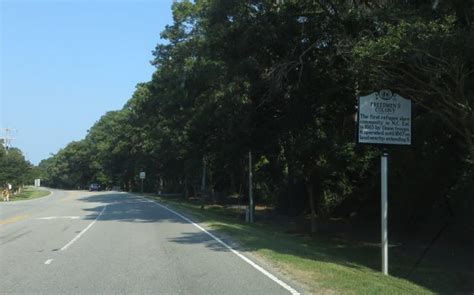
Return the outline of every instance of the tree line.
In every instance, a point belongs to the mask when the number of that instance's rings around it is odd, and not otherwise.
[[[160,33],[166,42],[155,47],[152,63],[156,68],[150,81],[138,84],[133,95],[121,110],[108,112],[92,126],[84,139],[69,144],[52,157],[39,163],[46,182],[52,186],[64,188],[83,188],[92,182],[99,182],[104,187],[118,186],[125,190],[140,190],[139,171],[146,171],[145,192],[181,192],[185,198],[201,195],[204,172],[206,192],[212,202],[225,203],[231,194],[245,200],[248,183],[248,152],[253,154],[254,187],[257,202],[274,205],[278,212],[291,215],[308,214],[312,217],[346,216],[355,213],[367,216],[377,215],[379,191],[379,149],[372,146],[360,146],[355,143],[355,119],[357,96],[387,88],[413,101],[412,146],[390,149],[390,203],[395,216],[408,223],[428,217],[433,212],[447,210],[466,217],[474,208],[471,191],[474,187],[474,36],[473,32],[474,8],[472,1],[390,0],[373,1],[355,0],[249,0],[245,1],[200,0],[173,2],[173,22]]]

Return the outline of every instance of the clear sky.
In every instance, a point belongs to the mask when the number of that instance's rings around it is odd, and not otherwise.
[[[154,68],[149,64],[153,57],[151,52],[160,41],[160,33],[166,25],[172,23],[171,6],[172,0],[111,1],[107,0],[66,0],[46,1],[0,0],[0,127],[17,129],[12,135],[15,139],[12,145],[21,149],[32,163],[36,164],[72,141],[83,139],[88,130],[105,112],[120,109],[131,96],[137,83],[150,80]]]

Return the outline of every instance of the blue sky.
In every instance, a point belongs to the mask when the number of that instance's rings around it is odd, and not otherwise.
[[[44,1],[0,0],[0,128],[15,128],[13,146],[20,148],[31,162],[35,164],[55,153],[70,141],[83,139],[88,130],[105,112],[120,109],[131,96],[137,83],[150,80],[154,68],[149,63],[152,58],[152,51],[160,41],[160,33],[166,25],[172,23],[171,6],[172,0],[113,1],[105,0],[68,0]]]

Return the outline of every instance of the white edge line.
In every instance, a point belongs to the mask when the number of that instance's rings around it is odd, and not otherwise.
[[[53,259],[49,259],[45,261],[44,264],[47,265],[52,264],[50,263],[54,260]]]
[[[70,247],[73,243],[77,240],[94,225],[97,220],[98,220],[105,210],[107,206],[106,204],[98,215],[94,221],[92,222],[83,230],[75,237],[69,242],[60,249],[60,251],[63,251]]]
[[[78,219],[81,217],[77,216],[50,216],[48,217],[41,217],[36,219],[40,220],[44,220],[61,219]]]
[[[214,235],[205,229],[188,218],[177,212],[163,205],[162,205],[155,201],[151,200],[151,202],[155,204],[164,209],[165,209],[181,218],[193,225],[208,235],[229,250],[243,260],[259,271],[266,276],[294,295],[299,295],[300,293],[290,286],[276,277],[272,274],[233,248],[219,238]]]

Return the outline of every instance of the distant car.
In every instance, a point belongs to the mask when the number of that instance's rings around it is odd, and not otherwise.
[[[90,191],[99,191],[100,189],[100,185],[95,183],[94,183],[90,185],[89,190]]]

